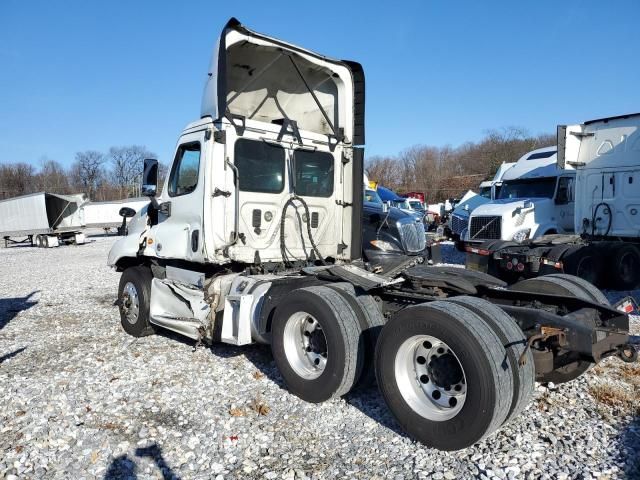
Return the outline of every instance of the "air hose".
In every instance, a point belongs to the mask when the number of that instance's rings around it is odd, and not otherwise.
[[[280,225],[280,243],[281,255],[285,266],[290,263],[286,250],[285,239],[285,227],[286,213],[289,206],[292,204],[297,211],[297,207],[294,205],[294,201],[299,201],[302,205],[306,216],[307,232],[312,249],[318,259],[322,265],[326,265],[326,263],[321,255],[313,238],[311,230],[311,217],[307,203],[300,197],[294,194],[287,201],[283,207]],[[304,236],[301,230],[301,238],[304,246]]]
[[[611,230],[612,222],[612,217],[613,213],[610,206],[606,202],[602,202],[597,204],[593,212],[592,219],[592,236],[595,236],[597,214],[600,207],[604,207],[608,213],[608,221],[607,228],[605,232],[602,236],[607,236]]]

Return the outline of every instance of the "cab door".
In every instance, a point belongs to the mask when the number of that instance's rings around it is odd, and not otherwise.
[[[573,232],[574,228],[574,224],[575,184],[575,175],[559,176],[555,200],[556,216],[559,227],[566,232]]]
[[[155,248],[157,256],[163,258],[172,258],[193,261],[203,261],[204,257],[202,222],[205,185],[204,176],[204,162],[206,146],[204,135],[204,130],[186,134],[180,138],[168,178],[161,196],[161,202],[165,208],[158,213],[158,224],[154,227],[155,233]]]

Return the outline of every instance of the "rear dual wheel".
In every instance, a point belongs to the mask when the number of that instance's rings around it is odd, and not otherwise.
[[[589,301],[610,307],[610,303],[604,294],[596,287],[583,278],[566,274],[552,274],[521,281],[509,287],[510,290],[517,290],[527,292],[569,296]],[[564,354],[559,354],[554,359],[554,364],[558,365],[552,372],[536,374],[536,380],[543,383],[551,382],[557,384],[566,383],[577,378],[586,372],[593,365],[590,361],[578,359],[567,359]]]
[[[271,347],[274,359],[289,391],[306,401],[317,403],[344,395],[352,389],[360,378],[364,363],[364,338],[356,313],[345,297],[337,291],[326,286],[316,286],[293,290],[275,310],[271,333],[272,337]]]
[[[482,440],[523,409],[529,401],[533,385],[533,358],[527,358],[529,366],[521,372],[516,361],[524,347],[522,334],[510,317],[502,312],[500,319],[490,322],[486,320],[494,307],[486,301],[462,297],[454,301],[438,301],[406,308],[397,313],[382,330],[376,350],[376,374],[380,390],[388,406],[403,429],[413,437],[429,446],[444,450],[459,450]]]

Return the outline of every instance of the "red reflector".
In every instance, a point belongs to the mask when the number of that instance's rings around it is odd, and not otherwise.
[[[519,271],[523,271],[524,269],[524,265],[523,263],[519,263],[517,266],[517,270]]]
[[[507,262],[506,267],[506,268],[510,270],[514,267],[513,266],[511,262]]]
[[[468,246],[464,249],[469,253],[477,254],[483,256],[487,256],[491,254],[492,253],[488,250],[476,248]]]
[[[629,313],[633,312],[633,305],[629,304],[625,305],[624,308],[625,313]]]

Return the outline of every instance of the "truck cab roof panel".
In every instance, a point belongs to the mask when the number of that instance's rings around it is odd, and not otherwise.
[[[334,60],[288,43],[251,31],[232,18],[223,29],[210,63],[201,106],[201,117],[209,116],[216,120],[226,116],[237,116],[262,122],[282,125],[286,122],[296,122],[298,128],[335,137],[356,145],[364,144],[364,78],[362,67],[354,62]]]

